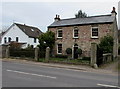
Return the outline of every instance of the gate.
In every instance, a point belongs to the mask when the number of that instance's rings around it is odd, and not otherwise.
[[[101,66],[99,65],[103,64],[103,50],[101,49],[97,46],[97,61],[96,61],[98,66]]]

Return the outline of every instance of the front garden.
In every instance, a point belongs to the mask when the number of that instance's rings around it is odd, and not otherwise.
[[[71,64],[80,65],[78,64],[89,65],[90,63],[90,57],[84,57],[81,59],[75,59],[61,58],[53,58],[51,57],[48,62],[51,63],[58,63],[67,64]],[[45,59],[46,58],[39,58],[38,61],[41,62],[46,62]]]

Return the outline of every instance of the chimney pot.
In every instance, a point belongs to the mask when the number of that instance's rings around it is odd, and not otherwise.
[[[113,11],[115,11],[115,7],[113,7]]]
[[[59,14],[58,17],[59,19]]]
[[[56,17],[57,19],[57,15],[56,13]]]

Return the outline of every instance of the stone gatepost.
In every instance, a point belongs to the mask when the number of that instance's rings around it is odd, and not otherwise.
[[[50,57],[50,48],[48,46],[46,49],[45,61],[46,62],[48,62]]]
[[[9,58],[10,56],[10,46],[7,46],[6,49],[6,58]]]
[[[39,55],[38,56],[39,52],[39,47],[36,47],[35,50],[35,60],[38,61]]]
[[[96,61],[97,63],[97,44],[95,43],[91,43],[91,62],[90,63],[92,67],[97,68],[98,68]]]

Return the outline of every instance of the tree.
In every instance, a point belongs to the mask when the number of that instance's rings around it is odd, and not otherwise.
[[[98,45],[101,50],[103,50],[103,53],[112,53],[113,51],[113,37],[111,36],[103,36],[105,37],[101,38],[100,44]]]
[[[81,10],[80,9],[76,15],[75,13],[75,17],[78,18],[83,18],[87,17],[87,14]]]
[[[51,52],[55,43],[55,34],[51,31],[47,31],[47,32],[42,34],[38,37],[40,45],[38,45],[40,49],[40,50],[45,51],[46,47],[50,47],[51,50]]]

